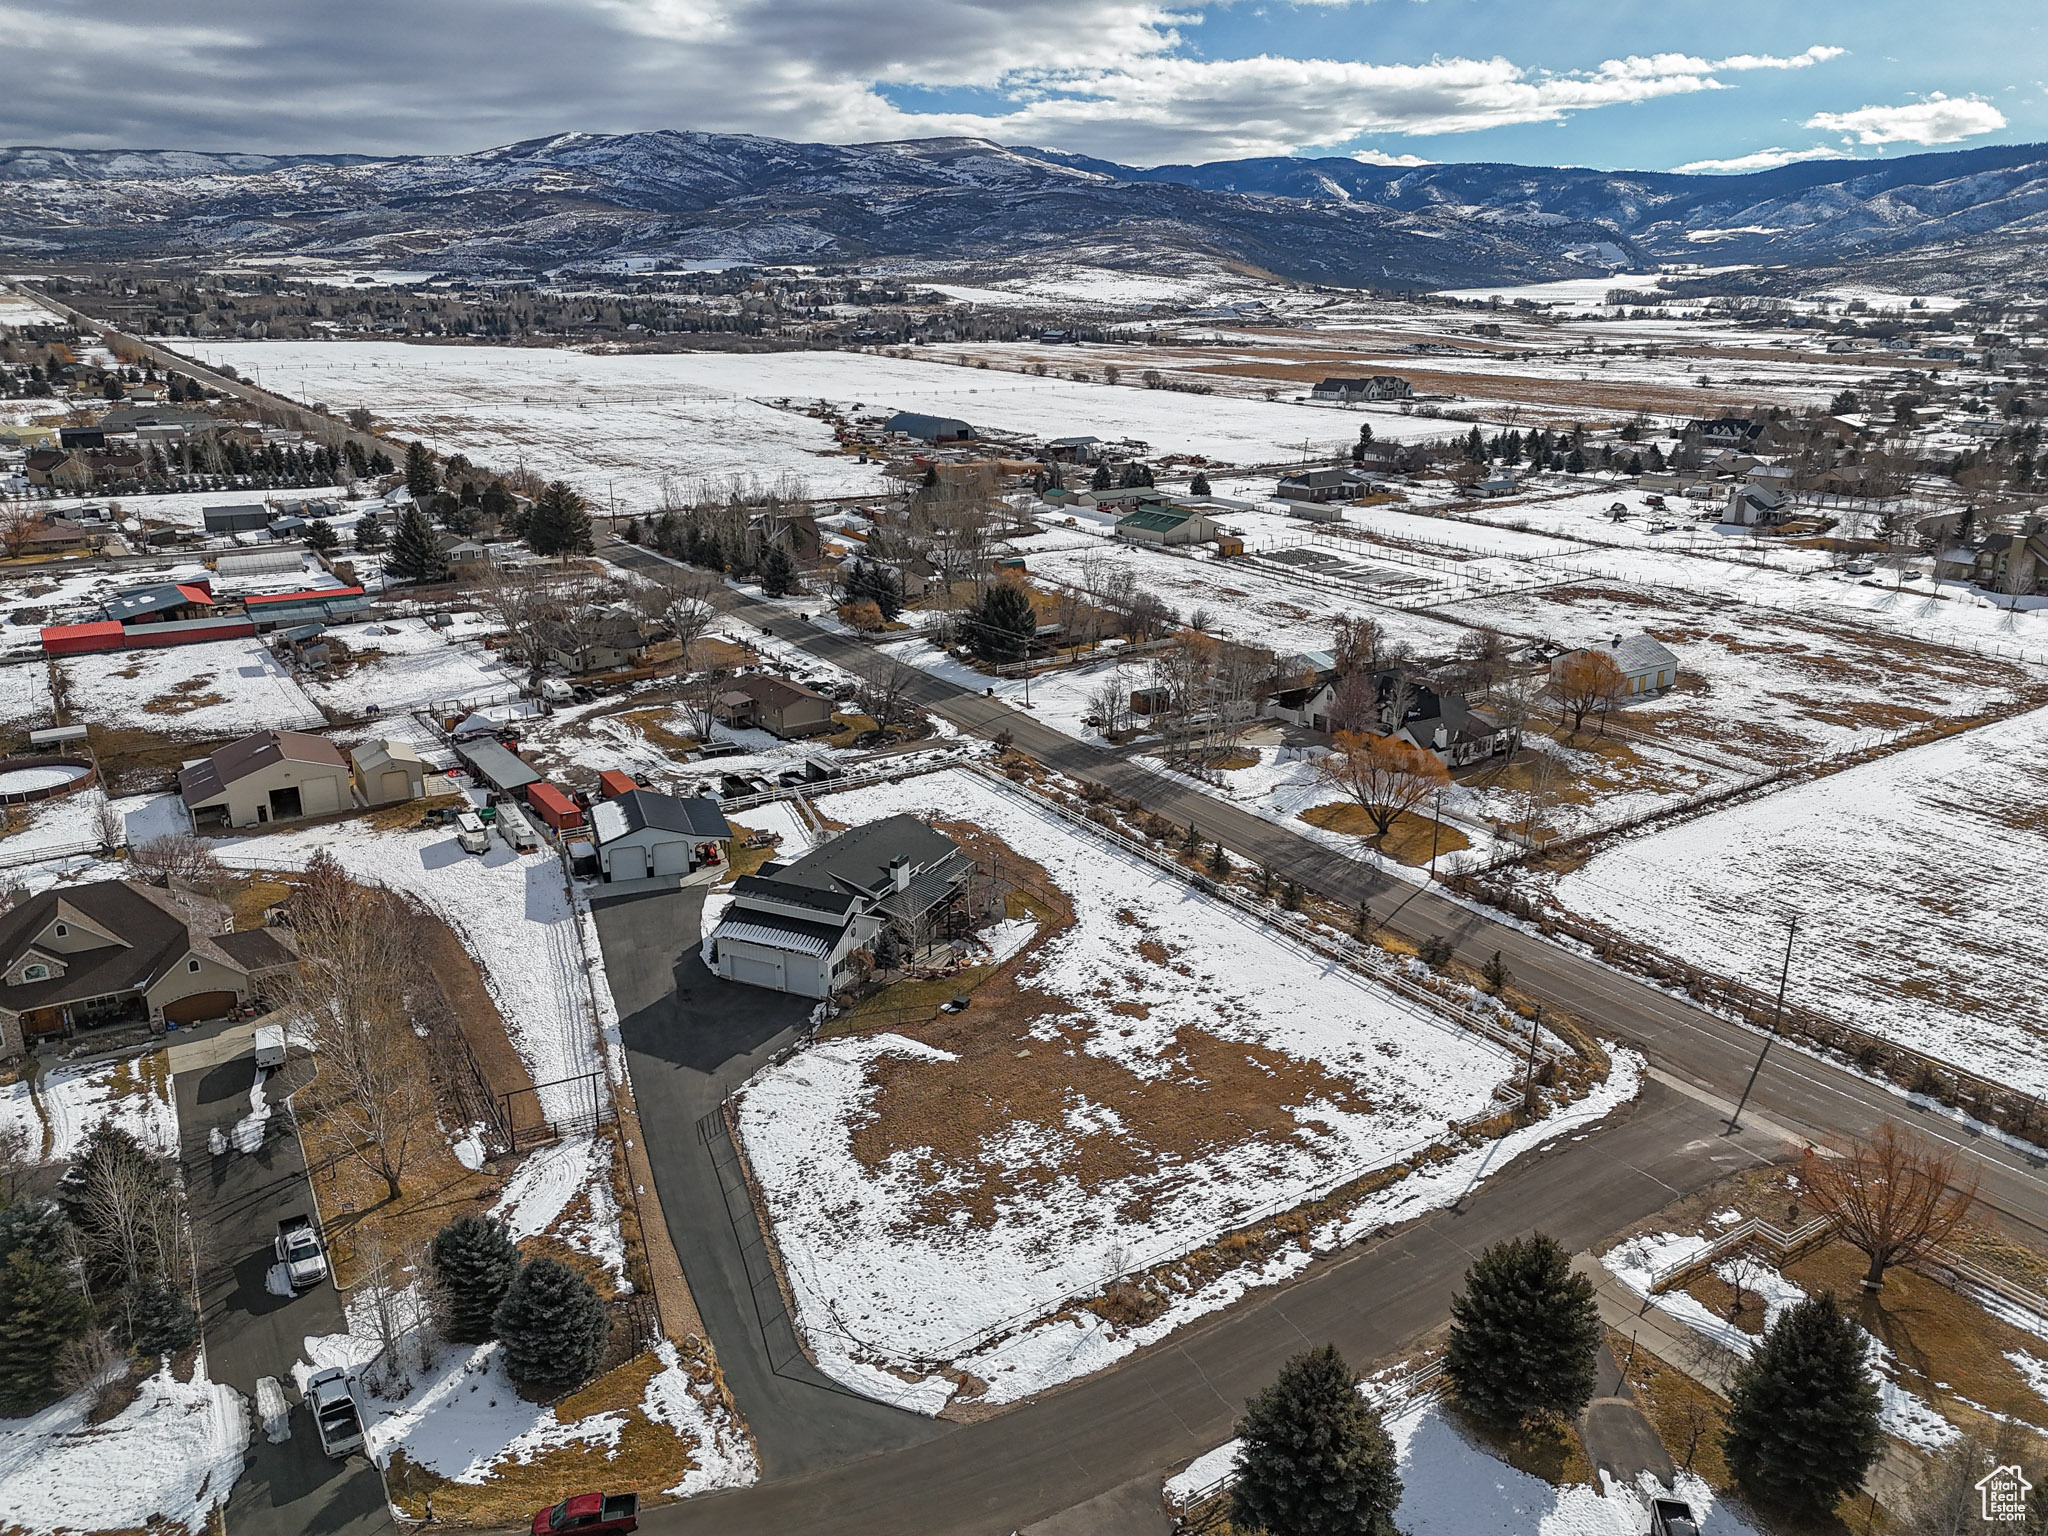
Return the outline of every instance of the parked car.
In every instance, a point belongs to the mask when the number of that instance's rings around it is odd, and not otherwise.
[[[534,1515],[531,1525],[532,1536],[555,1536],[559,1533],[575,1532],[582,1536],[607,1536],[611,1534],[637,1531],[637,1493],[606,1495],[597,1492],[572,1496],[551,1507],[540,1510]]]
[[[276,1260],[285,1266],[292,1288],[297,1291],[316,1285],[327,1277],[328,1265],[319,1235],[309,1218],[301,1213],[280,1220],[274,1242]]]
[[[313,1415],[322,1448],[330,1456],[340,1460],[364,1447],[364,1434],[359,1412],[345,1372],[341,1367],[332,1367],[315,1374],[307,1381],[304,1398]]]

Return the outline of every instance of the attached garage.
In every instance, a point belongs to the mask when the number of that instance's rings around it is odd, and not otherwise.
[[[637,880],[647,877],[646,850],[637,846],[624,845],[611,847],[606,854],[607,874],[612,881]]]
[[[178,999],[163,1006],[163,1016],[166,1021],[181,1026],[224,1017],[233,1013],[238,1005],[239,999],[234,991],[209,991]]]
[[[736,945],[731,966],[731,979],[748,984],[776,990],[784,990],[786,969],[781,956],[772,954],[764,955],[754,952],[741,952]]]

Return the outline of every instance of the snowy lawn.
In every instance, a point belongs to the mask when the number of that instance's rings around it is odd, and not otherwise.
[[[361,716],[373,705],[386,715],[441,700],[464,699],[523,683],[523,673],[508,667],[482,645],[476,623],[437,631],[420,618],[403,618],[370,624],[339,626],[328,632],[349,651],[351,663],[327,673],[307,672],[302,679],[306,691],[315,699],[344,715]]]
[[[325,718],[300,686],[255,637],[156,649],[70,657],[58,663],[67,679],[74,710],[89,723],[107,728],[207,736],[237,735],[267,729],[311,730],[323,727]]]
[[[1639,1536],[1648,1526],[1650,1494],[1664,1489],[1630,1489],[1603,1478],[1604,1489],[1582,1484],[1555,1485],[1497,1459],[1466,1437],[1440,1406],[1430,1402],[1389,1412],[1384,1422],[1399,1458],[1404,1493],[1394,1521],[1405,1536]],[[1694,1474],[1680,1472],[1673,1492],[1691,1505],[1703,1536],[1755,1536],[1754,1529],[1717,1500],[1709,1486]],[[1233,1440],[1204,1455],[1165,1485],[1169,1499],[1207,1489],[1230,1472],[1241,1443]]]
[[[142,1385],[135,1401],[105,1424],[87,1424],[92,1393],[73,1395],[27,1419],[0,1419],[0,1495],[9,1528],[28,1532],[137,1530],[165,1525],[194,1533],[210,1529],[211,1512],[226,1500],[241,1471],[250,1429],[247,1406],[238,1393],[199,1374],[190,1382],[178,1382],[168,1365]]]
[[[1790,999],[2033,1094],[2048,1093],[2048,1002],[2039,881],[2048,835],[2040,810],[2048,789],[2048,711],[2035,711],[1682,823],[1623,839],[1555,881],[1554,898],[1568,909],[1754,986],[1775,985],[1789,912],[1803,914],[1790,983]]]
[[[53,707],[46,664],[40,658],[20,664],[0,666],[0,729],[24,732],[52,723]]]
[[[33,1087],[26,1080],[0,1086],[0,1129],[23,1135],[26,1153],[33,1159],[62,1163],[76,1156],[94,1127],[109,1122],[134,1135],[146,1148],[168,1155],[178,1151],[178,1130],[166,1058],[161,1051],[121,1060],[90,1065],[58,1063],[45,1069]]]
[[[986,1383],[982,1400],[1001,1403],[1098,1368],[1178,1324],[1298,1269],[1306,1251],[1222,1275],[1139,1327],[1118,1329],[1090,1309],[1040,1327],[1057,1304],[1323,1194],[1442,1138],[1453,1123],[1487,1111],[1517,1066],[1503,1051],[1317,957],[1145,863],[1111,850],[1019,795],[956,771],[821,798],[820,814],[852,825],[903,811],[944,819],[1040,867],[1073,904],[1074,923],[1026,956],[1018,973],[985,986],[965,1014],[896,1032],[829,1039],[756,1077],[740,1098],[739,1131],[765,1195],[804,1329],[826,1370],[861,1391],[934,1413],[955,1391],[937,1367],[951,1360]],[[1433,1200],[1412,1177],[1371,1198]],[[1627,1071],[1600,1092],[1633,1092]]]
[[[415,894],[451,925],[480,965],[511,1040],[537,1085],[603,1068],[593,1013],[592,990],[577,932],[577,917],[559,859],[549,850],[516,856],[494,837],[487,855],[463,853],[450,830],[381,833],[357,821],[315,829],[217,843],[223,862],[236,869],[302,869],[317,849],[328,849],[354,877]],[[552,1118],[588,1107],[587,1092],[573,1085],[541,1091],[541,1106]]]
[[[526,1500],[519,1514],[568,1494],[608,1483],[679,1495],[752,1483],[757,1469],[742,1427],[721,1403],[707,1369],[688,1367],[666,1340],[551,1407],[522,1398],[503,1370],[499,1345],[430,1344],[423,1356],[416,1339],[401,1345],[402,1369],[393,1380],[376,1360],[381,1348],[373,1307],[360,1295],[349,1302],[349,1333],[305,1338],[306,1362],[295,1369],[301,1389],[313,1371],[336,1365],[351,1369],[363,1410],[369,1452],[389,1474],[400,1464],[477,1493],[439,1492],[436,1515],[459,1518],[471,1500]],[[393,1477],[393,1495],[414,1519],[423,1513],[419,1488],[401,1472]],[[416,1290],[392,1299],[402,1328],[414,1324],[421,1306]],[[493,1523],[506,1524],[509,1501]]]

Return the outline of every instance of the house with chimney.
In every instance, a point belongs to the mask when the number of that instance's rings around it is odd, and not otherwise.
[[[853,956],[871,948],[886,930],[907,953],[918,954],[943,936],[967,889],[974,862],[956,843],[911,815],[901,814],[849,829],[791,864],[767,863],[756,873],[733,882],[733,897],[709,939],[708,956],[713,971],[728,980],[811,998],[825,999],[860,973]]]

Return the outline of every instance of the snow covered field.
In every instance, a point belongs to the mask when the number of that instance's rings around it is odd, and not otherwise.
[[[93,1393],[73,1394],[30,1418],[0,1420],[0,1495],[9,1528],[27,1532],[181,1529],[194,1533],[210,1529],[211,1511],[225,1502],[242,1469],[249,1428],[248,1410],[240,1394],[197,1373],[191,1382],[179,1382],[167,1366],[143,1384],[134,1402],[104,1424],[87,1423]]]
[[[318,730],[326,721],[313,701],[256,637],[153,649],[67,657],[56,663],[67,681],[74,711],[88,723],[114,729],[202,736],[232,736],[265,729]]]
[[[852,824],[904,811],[968,822],[1043,868],[1074,903],[1076,922],[1023,962],[1020,1023],[977,1017],[976,1043],[958,1052],[893,1032],[823,1042],[754,1078],[739,1100],[739,1131],[765,1195],[805,1333],[828,1372],[864,1393],[935,1413],[956,1388],[937,1368],[951,1360],[988,1384],[981,1400],[1002,1403],[1090,1371],[1306,1261],[1305,1250],[1223,1276],[1142,1327],[1119,1331],[1090,1310],[1042,1322],[1061,1299],[1200,1246],[1256,1217],[1293,1207],[1440,1138],[1451,1124],[1487,1110],[1516,1065],[1500,1050],[1348,973],[1308,959],[1264,927],[1078,832],[1020,795],[957,771],[820,798],[820,814]],[[1599,1115],[1633,1088],[1625,1068],[1600,1092],[1536,1131],[1540,1140],[1577,1113]],[[1396,1204],[1433,1199],[1419,1175],[1382,1192],[1368,1228]]]
[[[484,463],[515,464],[580,483],[587,495],[615,490],[622,510],[646,512],[667,477],[679,483],[801,475],[818,494],[870,494],[886,487],[879,469],[836,454],[827,424],[762,402],[787,398],[798,407],[822,399],[868,411],[910,410],[960,417],[983,427],[1054,437],[1078,433],[1146,441],[1154,453],[1193,453],[1238,463],[1296,461],[1305,435],[1323,447],[1355,439],[1361,413],[1315,413],[1288,404],[1223,395],[1197,396],[866,353],[804,352],[761,354],[691,353],[620,355],[533,348],[415,346],[392,342],[172,342],[167,344],[246,370],[261,369],[264,386],[301,400],[367,406],[401,430],[428,437],[443,453],[459,450]],[[1444,424],[1387,411],[1370,413],[1377,433],[1396,438],[1442,435]],[[1099,373],[1099,361],[1076,355],[1068,363]]]
[[[2048,1093],[2048,1002],[2039,870],[2047,853],[2048,711],[2036,711],[1615,844],[1556,882],[1555,898],[1571,910],[1755,986],[1775,984],[1789,913],[1802,914],[1790,981],[1791,999],[2033,1094]]]
[[[478,615],[462,615],[452,627],[436,630],[419,617],[334,627],[329,635],[347,647],[356,663],[330,674],[308,672],[302,682],[308,695],[343,715],[360,716],[373,704],[386,715],[438,700],[467,699],[523,683],[523,673],[500,662],[478,637],[490,627]]]
[[[577,933],[577,917],[559,859],[550,849],[517,856],[496,838],[482,857],[461,851],[451,830],[380,833],[359,822],[349,823],[217,844],[223,862],[236,869],[302,869],[317,849],[328,849],[354,877],[415,894],[449,923],[479,963],[512,1042],[537,1085],[602,1068],[592,997]],[[587,1106],[587,1097],[572,1087],[541,1090],[542,1109],[551,1116],[570,1114]]]

